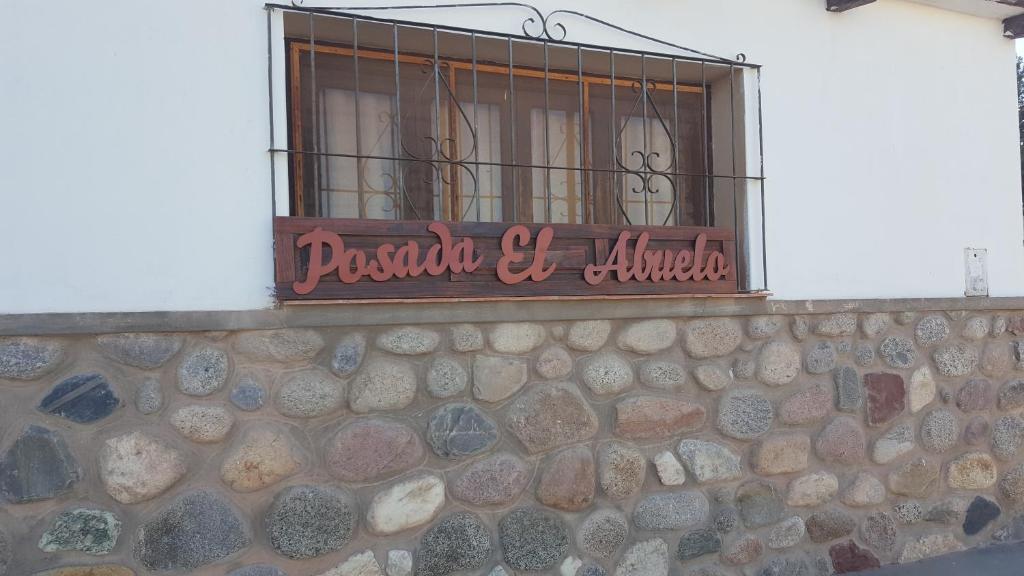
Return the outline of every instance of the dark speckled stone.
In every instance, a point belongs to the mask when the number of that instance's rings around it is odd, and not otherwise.
[[[147,569],[153,571],[191,571],[202,566],[220,560],[248,547],[251,543],[251,537],[243,519],[223,497],[208,491],[195,491],[178,497],[152,519],[140,527],[136,536],[134,551],[136,559]]]
[[[976,496],[967,509],[966,516],[963,525],[964,532],[968,535],[974,535],[979,533],[994,520],[1000,516],[1001,510],[997,503],[981,496]]]
[[[21,503],[49,499],[68,492],[81,476],[79,466],[69,451],[63,439],[55,432],[39,426],[29,425],[22,433],[0,460],[0,494],[10,502]]]
[[[287,574],[282,570],[274,566],[265,564],[261,564],[243,567],[230,572],[227,576],[287,576]]]
[[[95,422],[107,417],[120,405],[120,401],[104,376],[98,373],[87,373],[69,377],[58,384],[43,398],[38,407],[42,412],[59,416],[80,424]]]

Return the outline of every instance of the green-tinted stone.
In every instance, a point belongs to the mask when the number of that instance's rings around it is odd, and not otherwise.
[[[111,512],[78,508],[60,513],[54,521],[52,526],[43,534],[38,546],[42,550],[47,552],[68,551],[79,551],[93,555],[101,555],[109,553],[115,547],[121,528],[121,523]]]

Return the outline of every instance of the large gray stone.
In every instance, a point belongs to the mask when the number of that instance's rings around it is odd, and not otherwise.
[[[660,537],[648,540],[639,542],[631,546],[623,555],[615,569],[614,576],[668,576],[669,569],[668,546]]]
[[[683,562],[709,554],[717,553],[721,549],[722,543],[721,538],[715,530],[708,528],[703,528],[688,532],[682,535],[679,541],[676,555],[679,560]]]
[[[147,377],[137,386],[135,394],[135,407],[141,414],[146,415],[152,414],[158,412],[162,407],[164,400],[160,382],[157,378]]]
[[[216,493],[208,491],[194,491],[179,496],[139,527],[135,538],[134,555],[137,561],[149,571],[190,571],[232,555],[248,547],[252,541],[248,526],[243,518],[228,501]]]
[[[916,351],[913,342],[908,338],[901,336],[889,336],[882,341],[879,350],[880,354],[885,362],[891,367],[899,369],[906,369],[911,367],[914,363],[916,359]]]
[[[888,552],[892,551],[895,547],[897,535],[897,528],[894,519],[888,514],[884,512],[874,512],[866,517],[863,521],[860,527],[860,534],[865,543],[877,550]]]
[[[454,573],[482,568],[486,564],[492,553],[492,544],[489,531],[477,515],[469,512],[455,512],[443,518],[425,532],[415,553],[415,575],[420,576],[446,576]]]
[[[82,472],[63,439],[57,432],[35,425],[28,425],[0,459],[0,495],[9,502],[22,503],[49,499],[68,493],[81,478]]]
[[[639,377],[642,385],[663,390],[676,391],[683,387],[686,382],[687,377],[685,369],[679,363],[665,360],[658,360],[650,359],[639,363]]]
[[[427,354],[434,351],[440,342],[440,335],[435,331],[420,327],[408,326],[390,329],[379,335],[376,340],[377,347],[394,354],[407,355],[416,355]]]
[[[814,330],[815,334],[831,337],[848,336],[855,334],[857,329],[857,316],[853,313],[837,313],[822,317],[815,325]]]
[[[357,333],[344,336],[337,344],[332,355],[331,362],[331,369],[337,375],[343,377],[348,376],[355,372],[361,364],[365,354],[367,344],[365,335]]]
[[[757,390],[747,389],[730,391],[720,399],[717,426],[720,432],[730,437],[743,440],[756,438],[766,433],[770,428],[774,419],[774,412],[771,402]]]
[[[313,418],[326,415],[339,410],[344,403],[346,391],[345,382],[335,378],[329,373],[323,370],[312,368],[287,375],[277,391],[275,402],[278,411],[285,416],[295,418]]]
[[[815,543],[822,543],[849,535],[856,529],[856,522],[852,516],[839,509],[828,509],[812,513],[805,521],[805,526],[810,540]]]
[[[506,418],[507,427],[519,440],[530,454],[540,453],[562,446],[584,441],[594,436],[598,430],[597,416],[577,388],[569,383],[546,383],[533,386],[513,401]]]
[[[1018,379],[1009,381],[1002,386],[998,394],[998,409],[1002,411],[1019,411],[1024,408],[1024,380]]]
[[[953,447],[959,439],[960,431],[956,416],[949,410],[941,408],[930,411],[922,420],[920,431],[922,445],[925,449],[935,453],[942,453]]]
[[[376,359],[368,362],[350,385],[349,394],[349,405],[353,412],[362,413],[377,411],[398,410],[406,407],[414,401],[417,388],[417,380],[415,371],[412,365],[406,362],[392,359]]]
[[[779,549],[788,548],[797,545],[804,537],[806,533],[805,525],[803,519],[799,516],[793,516],[783,520],[774,526],[769,533],[766,541],[769,548],[774,549]]]
[[[329,486],[299,485],[286,488],[277,494],[264,517],[264,523],[270,543],[276,552],[290,559],[304,559],[318,557],[342,549],[354,536],[357,524],[357,515],[354,500],[348,493]]]
[[[427,441],[437,455],[446,458],[462,458],[478,454],[487,450],[497,442],[498,436],[497,426],[492,419],[473,405],[465,403],[453,403],[440,408],[431,416],[426,435]]]
[[[39,403],[38,408],[41,412],[62,417],[72,422],[83,424],[95,422],[111,415],[122,403],[105,376],[99,373],[90,373],[76,374],[63,380],[53,387]]]
[[[604,352],[581,361],[581,379],[591,392],[598,396],[618,394],[630,388],[634,382],[634,374],[631,364],[624,358],[615,352]]]
[[[741,325],[735,320],[723,318],[709,318],[688,322],[684,327],[682,333],[684,348],[691,357],[699,359],[724,356],[733,352],[741,343],[743,331]]]
[[[751,529],[773,524],[781,519],[785,512],[785,505],[782,497],[774,484],[761,480],[751,480],[739,486],[736,491],[735,502],[744,525]]]
[[[767,338],[771,336],[781,329],[784,323],[784,317],[778,316],[758,316],[749,318],[747,332],[751,339],[760,339]]]
[[[800,349],[795,345],[782,341],[770,341],[763,346],[758,357],[757,378],[763,383],[770,386],[778,386],[786,384],[794,380],[801,370],[801,360]]]
[[[836,391],[835,398],[835,407],[840,411],[854,413],[859,411],[863,403],[863,391],[858,372],[852,367],[846,365],[835,370],[833,374],[833,379]]]
[[[45,552],[79,551],[92,555],[103,555],[112,551],[118,539],[121,528],[121,521],[112,513],[108,511],[80,508],[61,512],[39,540],[38,547]]]
[[[471,324],[459,324],[451,328],[450,336],[452,350],[456,352],[474,352],[484,349],[484,340],[481,330],[477,327]]]
[[[513,570],[536,571],[550,569],[563,559],[568,551],[570,537],[567,526],[557,515],[532,508],[520,508],[508,513],[499,521],[498,528],[505,561]]]
[[[1024,439],[1024,417],[1016,415],[999,416],[992,429],[992,452],[998,458],[1005,461],[1013,460],[1017,456]]]
[[[917,325],[915,329],[915,336],[919,344],[923,346],[930,346],[944,341],[948,336],[950,332],[950,327],[948,321],[942,315],[931,315],[922,319]]]
[[[297,362],[312,359],[324,346],[324,341],[317,331],[306,329],[279,329],[275,330],[247,331],[238,335],[235,345],[238,352],[255,360],[277,362]]]
[[[663,492],[647,495],[638,502],[633,512],[633,522],[638,529],[655,531],[666,530],[677,530],[701,525],[709,516],[709,502],[702,493],[694,491],[679,491],[677,492]]]
[[[805,367],[807,372],[811,374],[822,374],[831,370],[835,367],[838,355],[835,346],[830,342],[818,342],[808,350],[805,360]]]
[[[577,532],[577,544],[584,551],[600,558],[612,558],[625,541],[629,530],[628,521],[620,511],[614,509],[606,508],[597,510],[589,515],[580,526]]]
[[[979,360],[979,355],[976,348],[965,343],[956,343],[937,349],[933,354],[933,358],[940,374],[953,377],[968,375],[976,368]]]
[[[872,460],[878,464],[886,464],[913,450],[915,445],[914,440],[914,431],[910,424],[903,423],[895,425],[882,436],[875,441],[872,451]]]
[[[227,354],[222,350],[208,346],[193,350],[186,355],[178,368],[178,389],[185,394],[196,396],[207,396],[220,389],[226,382],[229,370],[229,362]]]
[[[683,439],[676,449],[680,458],[692,476],[700,483],[706,483],[731,480],[738,478],[742,473],[740,462],[740,457],[725,446],[707,441],[692,439]]]
[[[97,337],[97,344],[102,353],[109,358],[120,363],[143,369],[154,369],[163,365],[180,351],[185,339],[177,335],[150,333],[123,333],[102,335]]]
[[[6,337],[0,339],[0,378],[19,380],[31,380],[39,378],[49,373],[57,367],[63,359],[65,354],[65,346],[61,341],[54,339],[30,337]]]
[[[431,364],[427,372],[426,385],[428,393],[435,398],[449,398],[460,395],[466,388],[469,376],[464,367],[455,359],[447,357],[438,357]]]

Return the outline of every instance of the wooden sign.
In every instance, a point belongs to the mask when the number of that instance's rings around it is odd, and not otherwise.
[[[281,300],[309,300],[526,296],[559,296],[736,293],[735,239],[732,232],[722,228],[531,224],[361,220],[278,217],[274,220],[277,297]]]

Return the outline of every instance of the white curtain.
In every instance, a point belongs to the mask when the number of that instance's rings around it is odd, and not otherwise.
[[[582,178],[580,171],[561,168],[552,168],[549,175],[545,169],[534,168],[532,172],[532,209],[534,222],[567,223],[583,223]],[[543,108],[531,109],[531,164],[539,166],[559,166],[567,168],[578,168],[580,159],[580,141],[579,114],[550,109],[547,114],[547,148],[545,148],[545,116]],[[548,212],[548,195],[550,195],[550,216]]]
[[[478,167],[478,192],[474,198],[473,180],[463,168],[458,168],[461,187],[461,219],[465,221],[502,222],[502,203],[501,170],[500,166],[483,164]],[[476,154],[472,154],[472,126],[459,116],[459,137],[461,157],[466,158],[468,162],[501,163],[501,111],[499,105],[489,104],[477,104],[475,108],[477,128],[477,147]],[[470,124],[474,121],[474,105],[470,103],[462,105]],[[475,164],[466,164],[467,169],[477,175]]]
[[[649,178],[649,188],[644,192],[643,180],[639,175],[629,175],[623,176],[621,193],[629,220],[633,225],[676,225],[676,213],[672,209],[674,190],[672,186],[672,177],[656,176]],[[646,143],[643,117],[630,117],[625,121],[621,139],[621,161],[629,170],[639,170],[643,164],[639,154],[633,154],[634,150],[650,155],[651,167],[659,171],[669,171],[672,166],[672,151],[669,135],[655,118],[648,118],[646,122]],[[634,188],[642,192],[633,192]],[[658,153],[656,157],[650,153]]]

